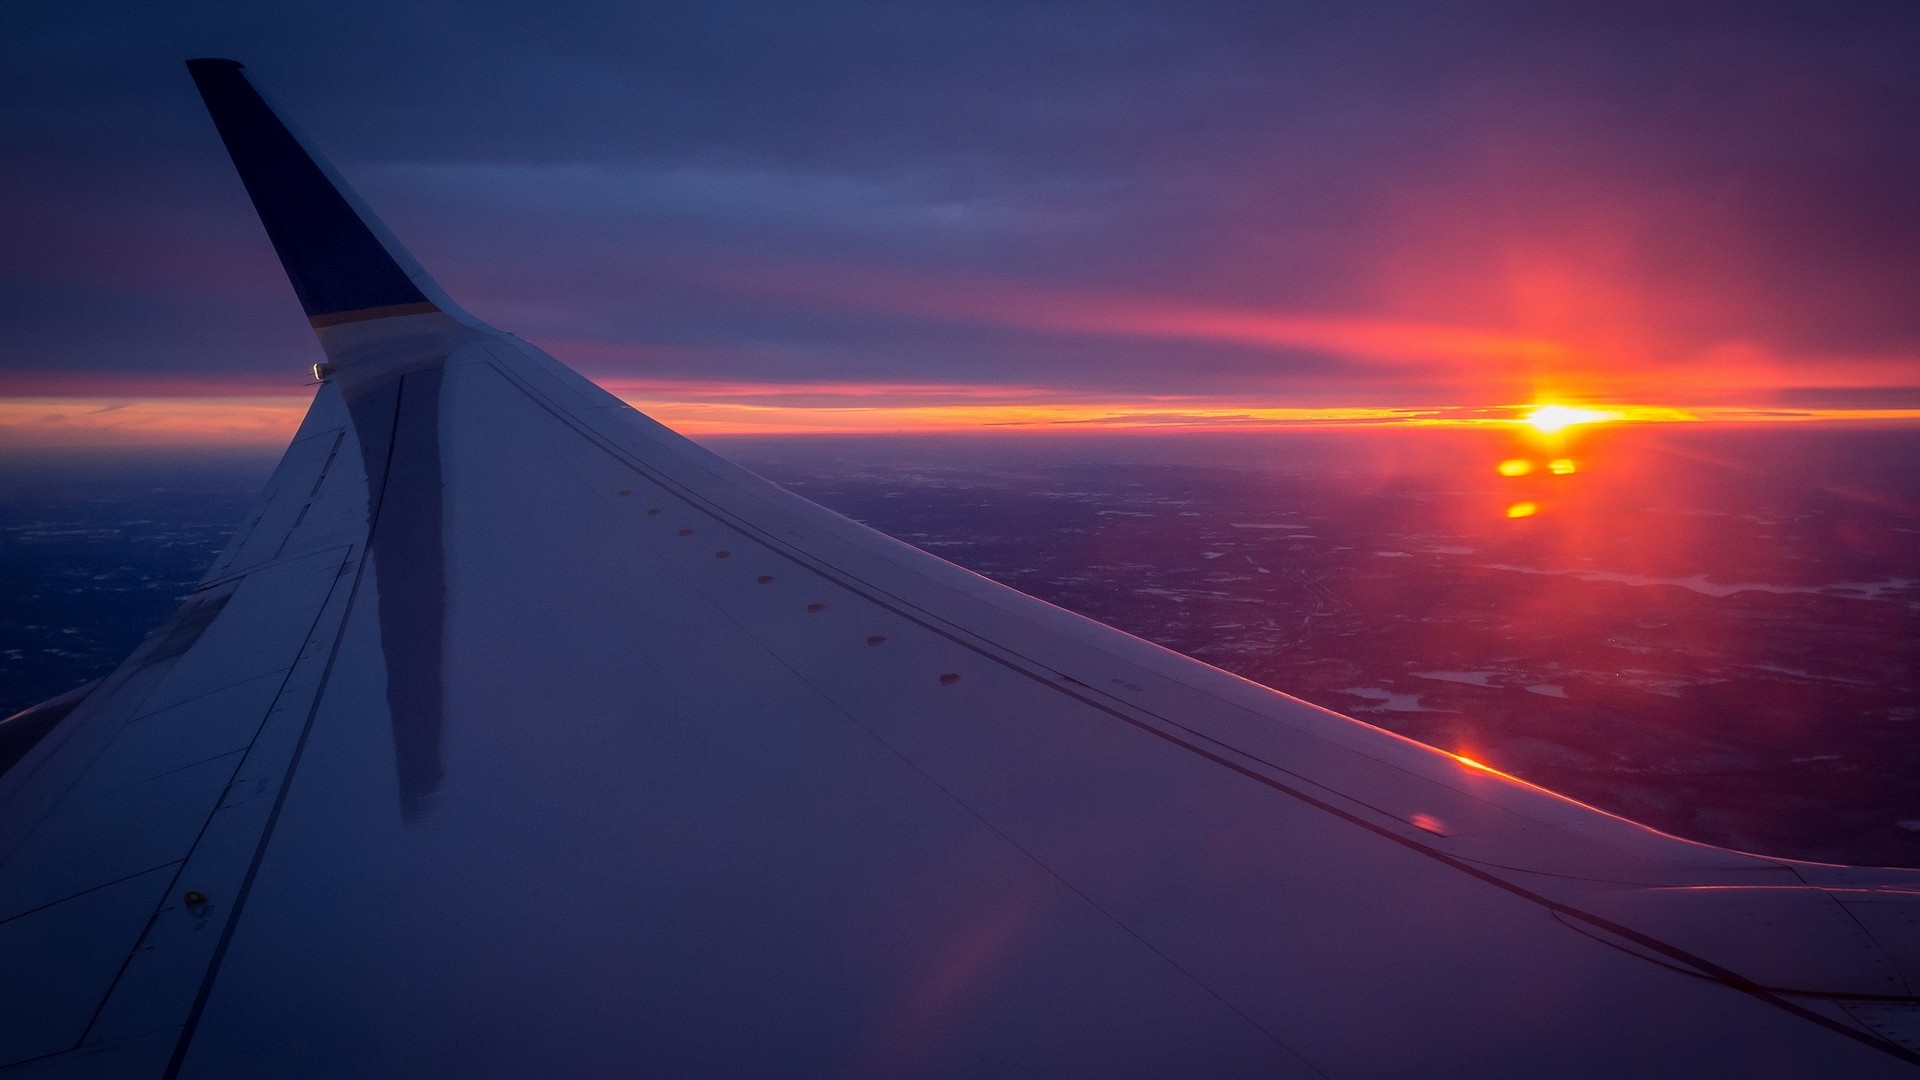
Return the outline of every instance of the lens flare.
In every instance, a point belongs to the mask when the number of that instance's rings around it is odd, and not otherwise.
[[[1506,477],[1517,477],[1529,475],[1534,469],[1533,463],[1525,459],[1516,459],[1502,460],[1497,467],[1499,474]]]
[[[1548,467],[1550,472],[1555,475],[1569,475],[1578,471],[1577,463],[1573,459],[1567,458],[1558,458],[1551,461]]]
[[[1530,517],[1538,514],[1539,508],[1537,503],[1529,501],[1523,501],[1509,505],[1505,515],[1510,519],[1517,519]]]

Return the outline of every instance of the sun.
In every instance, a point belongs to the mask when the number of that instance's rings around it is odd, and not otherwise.
[[[1618,419],[1620,414],[1615,412],[1552,404],[1544,404],[1535,406],[1519,420],[1544,434],[1556,433],[1574,425],[1595,423]]]

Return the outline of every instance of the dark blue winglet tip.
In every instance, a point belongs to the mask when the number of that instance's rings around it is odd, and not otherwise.
[[[187,60],[187,66],[307,315],[317,325],[350,320],[364,314],[433,310],[432,304],[338,186],[260,95],[238,62],[224,57]]]

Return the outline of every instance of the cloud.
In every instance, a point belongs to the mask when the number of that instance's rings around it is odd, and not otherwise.
[[[0,193],[17,212],[0,255],[0,386],[68,374],[299,377],[313,347],[178,62],[187,55],[238,54],[467,306],[603,375],[849,383],[1055,387],[1136,395],[1240,390],[1318,406],[1449,408],[1551,392],[1784,398],[1815,390],[1899,394],[1919,385],[1920,315],[1908,295],[1920,268],[1919,12],[1911,5],[1573,3],[1307,5],[1119,2],[1028,5],[830,3],[496,4],[461,9],[195,1],[163,9],[121,1],[86,8],[17,4],[6,13]]]

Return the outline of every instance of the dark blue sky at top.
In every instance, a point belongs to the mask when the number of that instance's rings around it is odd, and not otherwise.
[[[1920,355],[1920,5],[1824,3],[1088,3],[54,4],[28,0],[0,12],[0,194],[8,202],[0,248],[0,394],[56,376],[278,378],[312,359],[305,326],[179,61],[193,55],[232,55],[303,126],[452,294],[472,310],[600,376],[1004,383],[1139,392],[1258,388],[1285,402],[1429,401],[1470,392],[1471,370],[1357,360],[1334,349],[1036,328],[994,317],[995,297],[1150,297],[1174,305],[1461,327],[1618,344],[1625,364],[1681,370],[1737,346],[1806,373],[1786,396],[1813,403],[1917,403],[1911,358]]]

